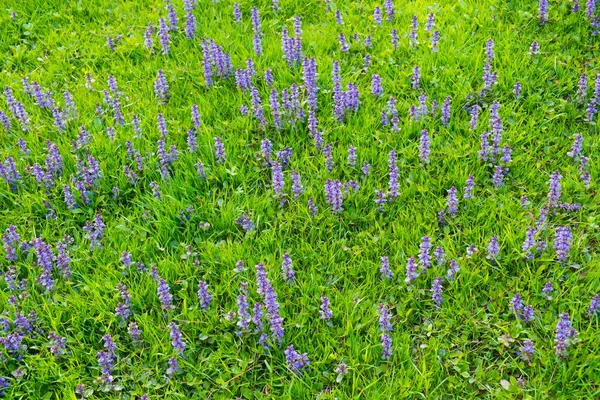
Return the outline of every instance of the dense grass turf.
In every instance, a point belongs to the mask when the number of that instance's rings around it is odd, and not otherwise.
[[[170,55],[162,55],[157,25],[168,13],[163,0],[7,1],[0,16],[0,86],[10,87],[30,118],[30,130],[23,132],[4,95],[0,107],[10,118],[10,128],[1,130],[1,162],[12,156],[22,179],[0,185],[0,230],[17,227],[16,260],[3,259],[0,298],[5,321],[0,372],[7,399],[76,399],[77,384],[85,385],[84,397],[92,399],[163,399],[262,399],[537,398],[590,399],[600,397],[600,325],[589,307],[600,285],[599,255],[598,134],[595,115],[590,123],[587,110],[594,110],[598,41],[584,7],[574,14],[571,1],[550,1],[547,23],[540,25],[536,1],[396,2],[394,19],[388,22],[383,4],[371,1],[281,1],[275,12],[270,1],[241,2],[242,22],[235,23],[232,2],[200,0],[192,12],[197,20],[196,38],[186,39],[184,4],[173,2],[180,23],[170,35]],[[287,66],[281,46],[281,30],[286,26],[293,37],[294,15],[302,20],[302,55],[317,60],[318,122],[324,144],[330,144],[335,165],[329,172],[323,150],[317,147],[306,120],[275,130],[264,73],[270,67],[278,93],[297,83],[306,118],[310,109],[301,65]],[[240,333],[238,303],[241,283],[247,282],[249,313],[258,301],[256,269],[263,262],[278,303],[285,333],[280,344],[272,337],[265,311],[266,347],[261,344],[253,323]],[[253,80],[264,107],[266,127],[254,118],[251,93],[240,89],[232,76],[206,86],[202,41],[211,38],[229,54],[235,70],[252,58],[257,72]],[[496,100],[503,129],[501,145],[514,149],[501,186],[492,184],[497,160],[479,158],[481,133],[490,130],[490,108]],[[66,108],[62,92],[70,91],[78,110],[60,131],[50,109],[41,109],[25,90],[22,78],[52,92],[59,112]],[[58,255],[57,243],[66,236],[71,278],[62,277],[60,257],[48,267],[56,283],[50,292],[42,284],[43,261],[30,241],[39,237]],[[349,81],[358,85],[360,105],[339,123],[334,116],[333,62],[338,60],[344,89]],[[423,236],[446,251],[446,264],[436,262],[409,285],[405,280],[408,257],[418,257]],[[274,153],[289,146],[294,150],[288,167],[284,165],[285,195],[275,195],[271,168],[260,154],[263,139],[272,141]],[[163,114],[169,132],[163,140],[180,152],[165,180],[159,171],[157,114]],[[76,189],[80,161],[89,154],[99,161],[102,176],[88,187],[90,201],[85,203]],[[44,186],[31,173],[36,162],[46,170],[46,140],[57,145],[65,166]],[[343,211],[334,214],[324,190],[327,179],[356,182],[360,188],[343,196]],[[555,337],[560,314],[567,313],[578,334],[569,344],[566,357],[557,356]],[[376,190],[389,191],[389,151],[397,152],[399,196],[378,207]],[[392,356],[383,359],[378,307],[384,303],[391,313]],[[102,103],[110,74],[116,78],[125,125],[116,124],[110,104]],[[494,41],[496,82],[482,98],[486,40]],[[555,231],[564,225],[572,231],[572,247],[564,262],[557,259]],[[198,151],[189,151],[186,141],[193,103],[198,105],[203,125],[197,129]],[[99,248],[92,249],[84,225],[100,214],[106,227]],[[536,240],[548,246],[531,260],[523,249],[527,230],[539,224]],[[263,55],[258,57],[253,49],[251,7],[260,10]],[[397,100],[399,131],[382,124],[380,117],[391,95]],[[309,366],[293,372],[284,355],[289,344],[309,358]],[[120,299],[119,283],[130,293],[132,315],[124,322],[114,313]],[[173,307],[164,311],[150,266],[167,282]],[[534,320],[525,323],[510,306],[517,292],[534,311]],[[113,356],[112,385],[104,383],[97,352],[106,350]],[[162,105],[153,90],[158,70],[163,70],[169,86],[167,103]],[[589,158],[588,169],[568,154],[577,133],[584,137],[582,154]],[[435,13],[435,29],[440,32],[439,50],[434,53],[425,24],[428,13]],[[431,114],[432,101],[442,104],[448,95],[452,102],[449,124],[442,124],[439,110]],[[417,121],[408,114],[425,92],[430,114]],[[428,164],[419,158],[421,130],[427,129],[432,141]],[[548,183],[554,170],[562,174],[560,200],[552,202]],[[170,322],[177,323],[187,349],[180,355],[172,344]],[[280,270],[284,253],[292,258],[295,281],[287,283]],[[213,301],[202,310],[197,293],[199,280],[207,283]],[[437,309],[431,290],[435,277],[443,277],[443,301]],[[447,190],[458,188],[458,210],[453,217],[447,207]],[[64,355],[53,355],[51,331],[66,339]],[[290,176],[293,170],[299,172],[305,193],[294,198]],[[322,295],[330,299],[333,318],[325,322],[319,315]],[[77,149],[73,146],[82,125],[90,132],[90,143]],[[393,279],[381,278],[379,257],[389,257]],[[227,155],[224,165],[216,158],[214,137],[221,137]],[[384,94],[379,98],[371,93],[372,73],[381,77]],[[147,24],[154,24],[153,52],[143,46]],[[142,172],[127,154],[127,140],[143,159]],[[585,99],[577,97],[578,82],[585,71],[589,86]],[[411,18],[418,16],[418,46],[410,45]],[[463,199],[468,175],[475,176],[474,199]],[[256,227],[247,233],[236,222],[246,212]],[[134,320],[141,331],[141,342],[134,343],[127,329]],[[73,209],[65,203],[63,185],[69,185],[77,203]],[[527,361],[521,352],[525,341],[532,340],[536,352]],[[410,86],[414,67],[419,65],[422,77],[417,91]],[[471,130],[470,107],[479,104],[479,123]],[[497,235],[500,253],[489,257],[487,244]],[[453,282],[445,277],[452,259],[460,266]],[[347,165],[348,147],[357,147],[356,166]],[[133,185],[125,175],[125,164],[140,175]],[[104,349],[102,337],[111,334],[117,349]],[[10,288],[10,275],[15,273],[26,288]],[[146,269],[122,263],[123,251]],[[340,51],[339,32],[346,35],[350,51]],[[374,7],[382,7],[383,25],[374,23]],[[17,317],[36,312],[30,327]],[[132,116],[139,116],[142,134],[136,136]],[[574,211],[563,210],[556,202],[582,206]],[[394,27],[400,37],[395,51],[390,34]],[[180,366],[174,374],[167,363],[173,356]],[[195,163],[203,162],[207,178],[199,176]],[[373,166],[367,177],[360,171],[364,161]],[[547,281],[555,288],[548,296],[541,291]],[[20,137],[27,142],[27,154],[16,145]],[[319,212],[313,217],[308,199],[313,199]],[[523,86],[520,97],[512,92],[517,81]],[[588,186],[580,176],[587,171],[592,177]],[[248,117],[239,113],[242,104],[250,109]],[[157,185],[161,199],[153,194],[151,181]],[[96,103],[105,109],[102,117],[96,114]],[[246,269],[233,272],[239,259]],[[114,51],[107,44],[107,37],[115,39]],[[471,244],[477,249],[471,257],[466,252]],[[336,373],[342,362],[348,373]],[[344,24],[335,23],[338,9]],[[444,223],[437,215],[446,208]],[[370,34],[373,47],[364,46]],[[530,50],[536,40],[540,52]]]

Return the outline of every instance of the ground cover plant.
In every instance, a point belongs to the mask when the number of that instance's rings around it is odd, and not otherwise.
[[[595,1],[353,1],[247,1],[172,0],[6,1],[0,16],[0,186],[2,257],[0,288],[0,394],[10,399],[273,399],[532,398],[591,399],[600,397],[600,311],[598,155],[598,112],[600,108],[600,70],[597,64],[599,15]]]

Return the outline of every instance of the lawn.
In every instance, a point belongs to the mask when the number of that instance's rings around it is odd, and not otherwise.
[[[267,0],[235,3],[228,0],[154,0],[116,1],[6,0],[0,9],[0,260],[0,394],[8,399],[546,399],[591,399],[600,397],[600,205],[597,120],[600,111],[599,24],[595,1],[462,0],[446,2]]]

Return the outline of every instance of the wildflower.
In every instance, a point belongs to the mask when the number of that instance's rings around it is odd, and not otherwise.
[[[530,340],[524,340],[523,345],[518,353],[522,360],[528,362],[531,360],[534,354],[534,346],[532,341]]]
[[[103,222],[102,216],[98,213],[92,221],[87,221],[83,229],[86,232],[88,240],[90,240],[90,246],[92,250],[95,248],[101,248],[101,241],[104,235],[105,225]]]
[[[555,337],[555,351],[558,357],[562,359],[567,357],[567,349],[574,341],[577,337],[578,333],[573,327],[568,313],[564,313],[559,316],[559,320],[556,326]]]
[[[550,298],[550,294],[552,293],[553,289],[553,287],[552,282],[549,281],[545,283],[542,289],[542,292],[545,297]]]
[[[389,261],[389,257],[380,257],[381,265],[380,272],[382,279],[392,279],[393,274],[390,268]]]
[[[321,299],[321,304],[319,314],[320,312],[320,318],[325,321],[329,321],[332,317],[333,313],[330,308],[330,301],[328,297],[322,296]]]
[[[384,333],[381,335],[382,351],[382,359],[387,360],[391,357],[392,353],[392,340],[391,338],[388,334]]]
[[[66,338],[60,336],[55,332],[50,332],[48,338],[51,342],[50,347],[50,351],[54,356],[59,357],[63,356],[66,352]]]
[[[451,216],[455,216],[458,210],[458,205],[457,190],[453,185],[448,191],[448,195],[447,202],[448,212]]]
[[[492,179],[493,185],[497,188],[503,186],[504,168],[500,165],[496,165],[494,168],[494,173]]]
[[[516,82],[514,85],[513,89],[513,93],[517,99],[518,98],[522,95],[521,94],[522,86],[520,82]]]
[[[531,43],[529,52],[531,55],[535,55],[539,54],[540,48],[539,43],[535,40]]]
[[[383,91],[381,78],[378,74],[374,74],[372,75],[371,84],[371,91],[375,96],[379,98],[383,95]]]
[[[454,259],[450,261],[450,269],[448,269],[446,276],[447,280],[451,282],[453,282],[455,278],[454,279],[455,274],[459,271],[460,268],[456,260],[454,260]]]
[[[296,172],[295,170],[290,172],[290,178],[292,182],[292,188],[293,196],[296,198],[303,194],[304,190],[301,183],[300,175],[297,170]]]
[[[234,9],[233,13],[234,19],[236,23],[241,23],[242,13],[240,9],[240,4],[238,3],[234,3]]]
[[[303,369],[307,368],[310,362],[309,357],[308,359],[307,353],[300,354],[295,351],[293,345],[289,345],[284,352],[288,366],[292,371],[300,373]]]
[[[187,11],[189,12],[186,12],[185,31],[186,36],[188,40],[192,40],[195,36],[196,30],[197,29],[196,24],[196,18],[191,11]]]
[[[209,289],[208,284],[204,281],[199,281],[198,286],[197,297],[198,295],[199,302],[201,309],[207,309],[212,300],[212,297],[209,291]]]
[[[131,338],[133,343],[139,343],[141,339],[140,338],[142,332],[139,328],[137,324],[134,322],[130,322],[128,328],[128,332]]]
[[[295,279],[295,273],[293,269],[292,262],[292,260],[289,254],[286,252],[283,256],[283,260],[281,268],[283,279],[289,283],[292,283]]]
[[[431,239],[427,236],[423,236],[421,239],[421,243],[419,247],[419,263],[421,267],[421,273],[425,273],[428,268],[431,267],[431,258],[430,254],[431,246]]]
[[[398,181],[399,177],[399,168],[397,167],[396,154],[395,150],[390,150],[388,159],[389,183],[389,189],[390,201],[398,197],[399,195],[399,185]]]
[[[324,186],[327,201],[330,205],[333,213],[339,213],[343,210],[342,205],[342,196],[341,183],[339,180],[335,180],[327,179],[326,183]]]
[[[441,112],[441,119],[442,123],[444,126],[448,126],[450,118],[451,106],[451,99],[448,95],[448,97],[446,97],[442,105]]]
[[[373,17],[374,21],[376,24],[381,26],[382,24],[382,11],[380,7],[378,6],[377,5],[374,9]]]
[[[170,329],[170,336],[171,342],[173,349],[181,355],[183,354],[187,345],[182,339],[182,336],[178,326],[175,322],[171,321],[168,326]]]
[[[163,70],[158,70],[156,79],[154,83],[154,91],[157,97],[160,104],[166,104],[168,100],[169,96],[169,86],[165,76]]]
[[[221,164],[225,163],[226,154],[225,153],[225,149],[222,141],[220,137],[214,137],[215,149],[215,157],[217,162]]]
[[[379,329],[384,332],[393,330],[392,329],[391,322],[390,323],[391,316],[390,312],[386,306],[382,303],[378,305],[379,325]]]
[[[238,225],[246,232],[250,232],[254,230],[255,229],[255,225],[251,218],[250,217],[245,211],[242,216],[238,218],[235,222]]]
[[[413,90],[417,90],[419,89],[420,79],[421,79],[420,68],[419,66],[415,66],[413,69],[413,74],[411,78],[411,83]]]
[[[152,52],[153,52],[153,48],[154,44],[152,36],[154,33],[155,28],[153,24],[149,23],[146,30],[144,34],[144,47]]]
[[[164,18],[160,18],[159,21],[159,38],[162,50],[162,54],[165,55],[169,55],[170,53],[170,38],[169,29],[166,22]]]
[[[498,241],[498,235],[493,235],[488,244],[487,251],[488,249],[488,258],[491,259],[497,258],[500,249]]]
[[[168,379],[172,379],[179,369],[179,364],[176,358],[175,357],[171,357],[168,361],[169,368],[165,371],[168,377]]]
[[[556,228],[553,247],[556,252],[557,260],[561,262],[565,262],[569,254],[570,249],[572,242],[572,236],[570,228],[567,226],[560,226]]]
[[[410,43],[411,47],[416,48],[418,44],[417,32],[418,26],[418,22],[417,17],[415,14],[412,18],[411,24],[410,39]]]
[[[396,49],[397,51],[398,47],[399,36],[396,28],[393,28],[390,35],[391,36],[392,44],[394,48],[395,51]]]
[[[548,21],[548,0],[539,0],[539,8],[538,19],[540,24],[543,25]]]
[[[166,312],[166,311],[174,308],[172,303],[173,297],[170,293],[170,288],[168,284],[165,279],[159,277],[158,280],[157,292],[161,305],[162,309]]]
[[[591,316],[598,316],[598,314],[600,310],[600,295],[596,294],[592,299],[588,308],[588,314]]]
[[[430,152],[430,139],[429,134],[427,129],[423,129],[421,132],[420,143],[420,147],[419,156],[421,160],[425,163],[429,163],[430,159],[429,160]]]
[[[251,321],[251,317],[248,311],[248,304],[246,295],[242,293],[242,294],[238,295],[237,301],[238,313],[237,311],[238,316],[238,320],[237,325],[242,331],[247,331],[249,328],[249,322]],[[241,287],[244,288],[244,286]]]

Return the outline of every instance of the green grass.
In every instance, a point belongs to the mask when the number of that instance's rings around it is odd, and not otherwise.
[[[537,1],[396,2],[396,19],[376,27],[372,17],[377,1],[341,1],[331,6],[341,11],[345,25],[339,26],[322,1],[281,0],[279,12],[272,11],[270,1],[242,2],[242,24],[233,23],[233,2],[200,0],[194,12],[198,22],[197,38],[189,42],[183,32],[183,3],[176,1],[180,30],[172,34],[171,55],[161,56],[156,35],[154,55],[143,47],[146,25],[167,14],[162,0],[6,1],[0,16],[0,86],[10,86],[31,117],[32,130],[24,134],[13,117],[12,130],[1,133],[2,159],[11,154],[24,178],[16,192],[0,181],[0,231],[14,224],[24,242],[39,236],[53,247],[65,235],[72,235],[70,283],[56,275],[55,290],[46,294],[35,278],[42,272],[32,251],[19,251],[19,279],[27,279],[27,297],[9,306],[10,290],[0,282],[0,304],[12,322],[16,312],[37,312],[40,334],[25,337],[21,360],[6,352],[0,375],[9,378],[6,399],[75,399],[76,384],[85,384],[92,399],[138,399],[145,392],[153,399],[270,399],[527,398],[588,399],[600,397],[599,322],[588,316],[588,306],[600,283],[599,255],[598,130],[575,100],[578,79],[585,70],[590,81],[589,99],[598,70],[598,40],[583,11],[571,14],[569,1],[551,1],[548,24],[539,25]],[[315,148],[305,123],[276,132],[271,125],[263,132],[253,118],[240,115],[240,104],[250,105],[250,95],[236,88],[234,80],[218,80],[210,89],[204,84],[201,38],[211,38],[229,52],[235,69],[253,57],[258,75],[257,84],[269,122],[268,89],[261,78],[266,68],[273,68],[277,90],[302,83],[302,67],[289,68],[283,58],[279,36],[284,25],[291,29],[295,14],[302,18],[304,54],[318,60],[319,126],[333,148],[335,168],[329,173],[322,152]],[[282,346],[263,349],[256,334],[236,335],[236,325],[224,317],[236,308],[240,282],[248,282],[251,304],[258,300],[254,265],[264,263],[279,299],[285,330]],[[74,177],[78,155],[70,146],[83,124],[93,137],[88,151],[100,161],[103,177],[90,203],[72,211],[65,206],[61,187]],[[446,268],[435,265],[409,289],[403,280],[408,257],[417,256],[421,237],[427,235],[461,265],[455,282],[444,282],[444,303],[436,311],[429,292],[435,276],[445,276]],[[533,260],[524,259],[521,245],[547,199],[549,175],[557,169],[563,176],[561,201],[582,204],[581,211],[549,213],[548,250]],[[503,142],[514,149],[510,171],[500,189],[491,184],[493,166],[478,159],[479,135],[488,128],[489,103],[497,99],[504,127]],[[271,172],[254,156],[266,136],[277,151],[289,145],[295,152],[285,173],[287,194],[291,192],[289,170],[299,170],[306,193],[280,207],[271,187]],[[62,90],[69,89],[75,100],[79,116],[60,134],[49,111],[38,108],[19,83],[24,76],[53,91],[59,104]],[[452,115],[449,126],[443,127],[438,116],[414,123],[407,114],[420,95],[409,86],[413,66],[421,66],[422,87],[431,101],[452,97]],[[481,90],[485,41],[494,39],[498,82],[484,102],[477,129],[470,131],[465,96]],[[333,61],[340,61],[343,83],[355,82],[360,90],[361,107],[340,124],[333,117],[331,71]],[[53,190],[45,191],[24,168],[45,161],[45,140],[58,144],[65,163],[64,173]],[[126,126],[115,126],[116,139],[111,141],[105,133],[113,118],[97,119],[95,112],[110,73],[118,80]],[[163,316],[155,283],[148,274],[124,268],[119,260],[124,250],[148,267],[154,263],[171,288],[176,308]],[[156,142],[161,137],[155,122],[160,111],[168,122],[167,145],[175,144],[180,152],[172,177],[163,182],[157,169]],[[125,327],[113,313],[119,299],[117,283],[125,283],[132,296],[133,317],[143,332],[143,346],[133,345]],[[97,383],[100,372],[96,355],[109,332],[118,344],[114,387],[110,390]],[[553,340],[558,314],[568,312],[580,336],[563,361],[556,358]],[[322,188],[327,179],[358,180],[361,189],[345,198],[342,214],[331,213]],[[388,152],[396,149],[400,171],[400,196],[379,213],[374,202],[376,189],[388,189]],[[172,320],[178,323],[188,346],[176,376],[166,381],[167,360],[174,355],[167,325]],[[392,311],[393,356],[382,361],[377,304],[386,302]],[[590,157],[591,186],[586,189],[568,152],[576,132],[585,136],[583,153]],[[144,155],[145,168],[137,185],[130,185],[123,172],[127,139]],[[556,225],[572,228],[573,246],[566,265],[557,262],[551,246]],[[82,226],[99,212],[107,226],[101,249],[91,252]],[[196,154],[186,150],[186,131],[191,128],[190,105],[198,103],[203,121]],[[310,357],[310,368],[299,376],[288,369],[283,350],[290,344]],[[436,221],[451,186],[459,188],[460,211],[442,227]],[[390,95],[397,98],[401,129],[398,133],[380,124],[380,113]],[[261,10],[264,55],[258,58],[253,51],[250,9],[254,4]],[[508,307],[517,291],[536,311],[533,323],[520,323]],[[158,69],[164,70],[171,90],[168,105],[158,105],[152,88]],[[432,53],[424,26],[428,12],[434,12],[441,36],[438,53]],[[58,359],[49,352],[47,334],[52,330],[67,338],[68,355]],[[432,133],[431,162],[424,168],[418,159],[420,130]],[[289,252],[298,278],[292,286],[283,281],[280,270],[282,254]],[[199,279],[208,282],[213,299],[209,310],[200,311],[196,294]],[[536,352],[531,364],[520,360],[516,352],[525,339],[533,340]],[[334,316],[330,324],[319,320],[320,296],[330,297]],[[228,154],[225,166],[215,162],[213,136],[221,136]],[[412,15],[418,15],[420,46],[412,50],[408,36]],[[258,227],[246,235],[234,222],[246,210]],[[370,93],[371,73],[381,74],[385,94],[380,100]],[[380,280],[379,257],[389,255],[394,280]],[[494,262],[486,258],[487,242],[498,234],[501,254]],[[471,173],[476,178],[475,200],[462,199],[464,182]],[[345,165],[348,146],[358,147],[357,167]],[[373,48],[366,49],[350,37],[373,35]],[[135,139],[130,119],[138,114],[144,135]],[[337,36],[343,31],[351,44],[347,55],[340,51]],[[106,46],[106,36],[124,35],[114,53]],[[553,299],[547,301],[540,291],[547,280],[554,283]],[[191,221],[181,226],[179,212],[194,205]],[[394,51],[389,37],[393,27],[400,33],[399,49]],[[350,371],[339,381],[334,370],[342,360]],[[306,203],[314,197],[320,213],[312,219]],[[32,154],[23,156],[16,144],[23,136]],[[153,198],[150,181],[159,183],[163,201]],[[208,179],[197,177],[195,162],[204,162]],[[371,174],[364,179],[359,168],[365,160],[372,164]],[[519,80],[523,86],[522,97],[516,100],[511,88]],[[243,259],[248,270],[238,274],[232,272],[236,262]],[[473,242],[480,252],[467,259],[466,247]],[[85,73],[96,78],[92,90],[85,89]],[[528,54],[534,39],[541,45],[540,55]],[[50,202],[57,219],[46,218],[45,202]],[[367,72],[363,67],[363,56],[370,53],[373,63]],[[527,194],[531,205],[524,209],[519,202]],[[110,189],[116,186],[121,191],[115,200]],[[515,340],[503,345],[504,334]],[[2,271],[12,264],[3,258]],[[4,99],[0,110],[9,113]]]

